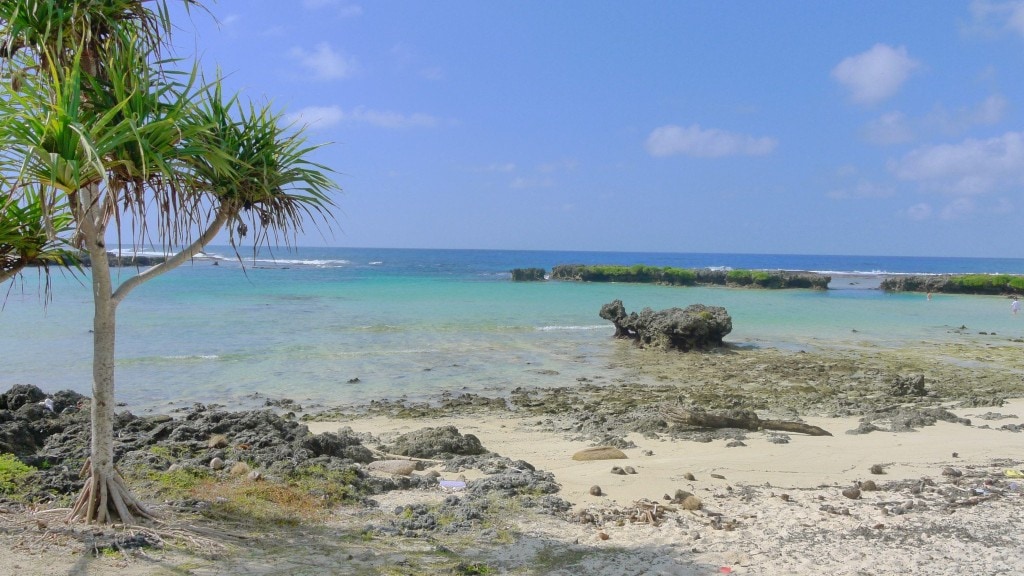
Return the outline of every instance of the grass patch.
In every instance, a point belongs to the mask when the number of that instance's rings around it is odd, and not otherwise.
[[[339,470],[329,469],[319,465],[300,468],[290,474],[287,479],[289,485],[318,499],[322,505],[335,505],[350,502],[358,498],[361,494],[360,483],[362,478],[358,470],[353,467]]]
[[[269,482],[254,482],[246,480],[237,480],[210,484],[205,490],[206,496],[212,504],[206,515],[216,519],[236,522],[248,525],[273,525],[296,526],[306,522],[317,522],[323,519],[326,511],[320,499],[301,489],[293,486]]]
[[[27,486],[30,479],[36,469],[21,462],[14,454],[5,453],[0,455],[0,494],[8,496],[13,496],[21,494]]]

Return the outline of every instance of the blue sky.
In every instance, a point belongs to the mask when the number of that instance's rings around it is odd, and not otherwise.
[[[332,232],[306,231],[299,244],[336,246],[972,256],[1023,256],[1024,172],[1024,1],[637,1],[472,1],[222,0],[208,6],[213,15],[175,11],[177,56],[199,59],[206,70],[223,69],[229,87],[256,101],[269,100],[308,128],[311,142],[332,142],[316,158],[336,170],[343,190]]]

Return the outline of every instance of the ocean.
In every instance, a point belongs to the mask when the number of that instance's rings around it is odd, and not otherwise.
[[[880,274],[1002,273],[1024,275],[1024,259],[946,258],[789,255],[334,248],[282,249],[238,261],[228,247],[210,247],[207,255],[153,280],[133,291],[118,309],[116,397],[131,411],[167,411],[197,402],[248,408],[270,399],[288,398],[305,405],[346,405],[380,399],[432,400],[447,392],[502,395],[519,386],[565,386],[608,370],[609,357],[623,344],[612,339],[613,327],[597,315],[602,304],[621,298],[629,312],[701,303],[725,307],[733,318],[733,331],[725,340],[734,346],[803,349],[870,345],[891,347],[955,338],[960,327],[1019,339],[1024,333],[1024,315],[1012,316],[1007,298],[991,296],[888,294],[876,289]],[[91,297],[87,279],[55,274],[50,302],[44,300],[35,271],[16,284],[3,286],[6,296],[0,316],[1,390],[17,383],[34,384],[49,392],[65,389],[91,393]],[[818,271],[835,275],[830,291],[744,289],[563,282],[511,282],[510,269],[575,263]]]

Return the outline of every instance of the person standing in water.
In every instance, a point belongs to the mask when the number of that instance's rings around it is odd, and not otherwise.
[[[1012,302],[1011,305],[1011,310],[1014,315],[1018,314],[1018,313],[1020,309],[1020,303],[1017,297],[1014,297]]]

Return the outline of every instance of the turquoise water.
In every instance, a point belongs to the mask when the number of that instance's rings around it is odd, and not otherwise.
[[[260,403],[250,395],[294,399],[302,403],[343,404],[385,398],[425,399],[446,391],[503,394],[520,385],[560,386],[603,373],[615,346],[611,325],[598,317],[600,306],[618,297],[630,311],[701,303],[727,307],[735,328],[726,341],[739,345],[802,348],[871,344],[890,346],[952,338],[951,330],[961,326],[1014,338],[1024,335],[1024,316],[1013,317],[1006,298],[937,295],[929,302],[921,294],[887,294],[871,289],[877,273],[1024,272],[1024,260],[684,254],[649,254],[361,249],[308,249],[245,262],[245,269],[224,249],[211,249],[211,258],[197,260],[150,282],[133,292],[118,309],[117,397],[133,410],[162,409],[199,402],[238,405]],[[91,300],[86,281],[55,276],[52,301],[44,306],[32,274],[12,290],[0,315],[0,344],[5,352],[0,388],[27,382],[51,391],[67,388],[89,394],[91,373]],[[514,267],[546,267],[561,263],[606,263],[777,269],[804,269],[856,273],[825,291],[776,291],[553,282],[512,283],[507,272]]]

